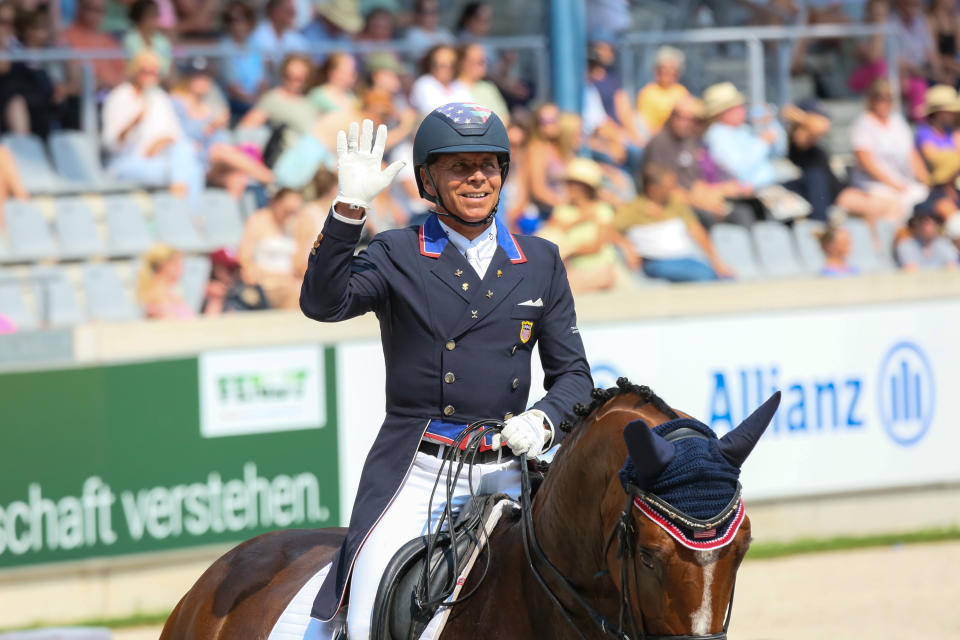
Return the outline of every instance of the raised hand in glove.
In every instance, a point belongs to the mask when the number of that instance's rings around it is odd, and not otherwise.
[[[386,169],[382,169],[382,162],[387,136],[387,127],[382,124],[378,127],[376,139],[373,135],[373,122],[365,118],[361,126],[354,122],[349,125],[348,133],[340,130],[337,137],[338,173],[339,192],[333,204],[346,203],[352,209],[369,209],[373,199],[390,184],[406,163],[398,161],[391,164]]]
[[[526,454],[528,458],[534,459],[544,451],[546,442],[552,441],[552,432],[549,427],[549,422],[542,411],[535,409],[531,409],[507,420],[501,432],[493,438],[493,449],[497,450],[505,444],[509,446],[514,455]]]

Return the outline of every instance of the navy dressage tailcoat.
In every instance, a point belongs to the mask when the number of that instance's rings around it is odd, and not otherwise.
[[[362,228],[329,215],[311,254],[301,290],[300,307],[309,318],[331,323],[374,311],[379,320],[386,367],[386,417],[365,462],[345,542],[336,555],[313,606],[312,617],[329,621],[342,605],[355,557],[366,537],[400,488],[430,419],[465,424],[479,419],[508,417],[526,410],[530,383],[530,356],[534,344],[538,344],[548,394],[532,406],[545,412],[555,427],[571,416],[574,403],[588,400],[593,383],[576,322],[573,297],[556,246],[536,237],[514,237],[498,222],[496,252],[482,280],[447,237],[434,214],[421,226],[378,233],[365,251],[353,256]]]

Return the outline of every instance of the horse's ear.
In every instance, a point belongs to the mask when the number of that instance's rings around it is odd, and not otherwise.
[[[740,468],[768,426],[778,407],[781,399],[781,392],[777,391],[739,425],[721,438],[719,442],[719,448],[724,457],[733,465]]]
[[[653,432],[643,420],[638,419],[628,423],[624,429],[624,439],[641,487],[658,477],[672,460],[675,454],[675,445]]]

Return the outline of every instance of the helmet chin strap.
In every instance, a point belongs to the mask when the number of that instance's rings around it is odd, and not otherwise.
[[[432,175],[427,167],[423,167],[425,173],[436,194],[437,203],[445,211],[435,211],[439,215],[445,215],[453,218],[464,225],[472,227],[480,227],[488,225],[494,219],[499,203],[499,198],[490,212],[484,219],[477,221],[469,221],[451,212],[449,207],[444,203],[439,190],[436,186]]]

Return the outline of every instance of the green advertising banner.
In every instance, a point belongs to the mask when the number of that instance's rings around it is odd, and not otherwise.
[[[335,526],[339,522],[335,358],[333,347],[298,346],[209,352],[193,358],[135,364],[0,374],[0,568],[236,541],[278,528]]]

